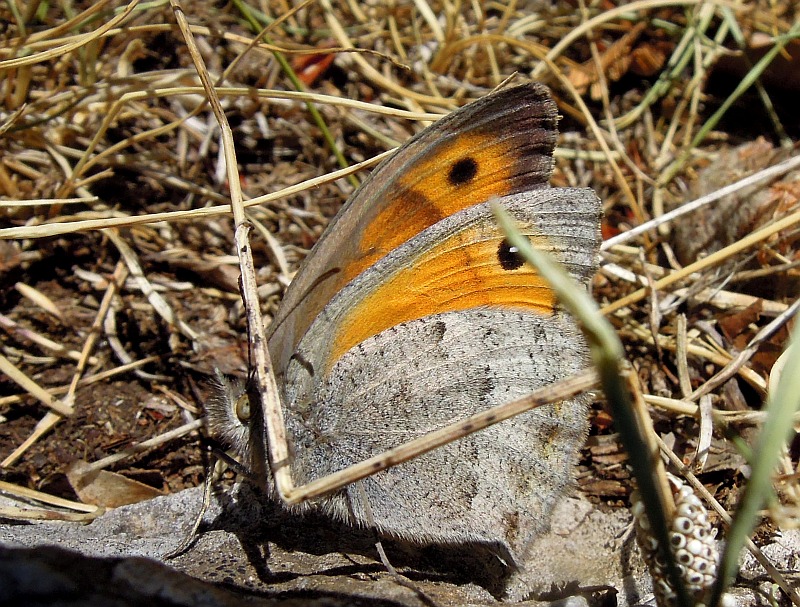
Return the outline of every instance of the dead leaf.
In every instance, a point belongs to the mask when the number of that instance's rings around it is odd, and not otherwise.
[[[120,474],[104,470],[93,470],[86,461],[77,461],[72,464],[67,471],[67,477],[73,489],[83,503],[113,508],[143,501],[166,494],[153,487],[128,478]]]

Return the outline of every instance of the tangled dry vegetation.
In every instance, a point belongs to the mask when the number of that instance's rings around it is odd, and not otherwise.
[[[65,475],[75,460],[98,463],[144,484],[136,490],[172,492],[201,483],[204,464],[196,433],[211,369],[241,375],[247,367],[246,337],[220,133],[168,2],[3,3],[0,54],[1,325],[0,443],[4,481],[75,500]],[[604,236],[610,238],[789,158],[798,127],[798,22],[792,3],[784,2],[598,2],[284,2],[271,2],[186,3],[187,18],[233,131],[241,187],[249,205],[263,314],[269,318],[292,274],[361,175],[329,179],[330,173],[390,150],[433,118],[489,91],[514,75],[550,85],[563,116],[554,185],[591,186],[605,203]],[[758,427],[769,375],[787,339],[787,325],[800,289],[798,234],[800,182],[795,169],[729,194],[716,202],[606,249],[593,292],[622,337],[659,435],[726,509],[735,502],[747,470],[732,437],[750,438]],[[581,491],[613,505],[626,503],[630,488],[624,457],[602,406],[597,404],[579,478]],[[798,524],[797,445],[783,458],[770,517],[761,529]],[[116,461],[103,459],[179,428],[176,434]]]

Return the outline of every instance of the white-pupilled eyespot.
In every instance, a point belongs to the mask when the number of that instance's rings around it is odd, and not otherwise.
[[[679,530],[682,536],[691,533],[694,527],[694,524],[691,519],[687,516],[679,516],[675,518],[673,524],[673,528]]]
[[[692,533],[694,537],[700,540],[703,540],[710,534],[704,525],[699,525],[694,528]]]
[[[702,584],[704,577],[701,573],[694,571],[696,572],[689,572],[686,579],[689,584],[693,586],[697,586]]]
[[[673,533],[670,538],[673,548],[678,549],[686,547],[687,540],[684,534],[677,533]]]

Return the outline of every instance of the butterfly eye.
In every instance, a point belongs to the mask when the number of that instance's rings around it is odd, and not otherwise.
[[[451,185],[456,186],[463,185],[473,180],[477,174],[478,170],[478,165],[475,159],[471,157],[466,157],[459,160],[452,165],[448,174],[448,180]]]
[[[241,394],[237,399],[235,403],[235,413],[238,419],[243,423],[249,421],[251,414],[250,403],[247,394]]]
[[[524,264],[524,260],[521,256],[517,248],[509,244],[507,240],[504,239],[498,248],[497,257],[502,269],[509,271],[519,269]]]

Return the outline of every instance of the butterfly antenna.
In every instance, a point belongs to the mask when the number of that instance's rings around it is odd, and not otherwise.
[[[381,541],[378,536],[377,528],[368,497],[361,481],[354,482],[358,496],[364,511],[366,525],[373,531],[376,541],[375,545],[380,559],[385,568],[398,584],[413,591],[416,595],[423,603],[432,607],[441,607],[438,603],[424,592],[417,584],[397,571],[388,558]]]

